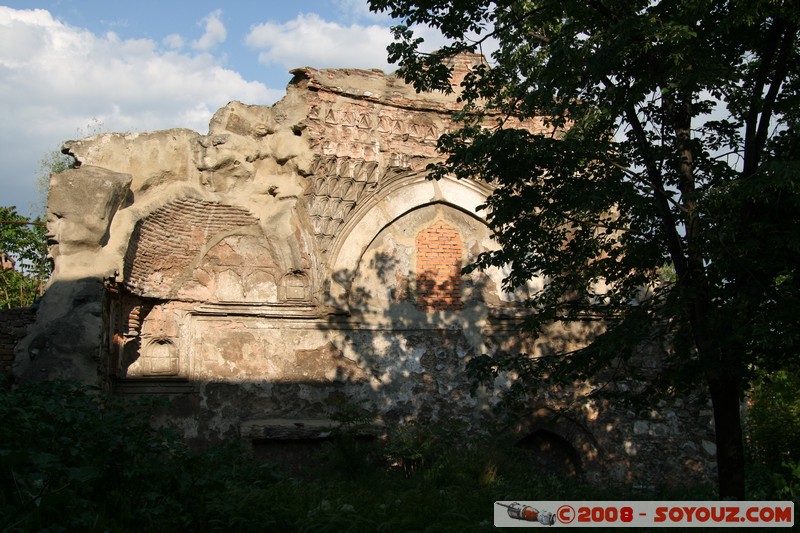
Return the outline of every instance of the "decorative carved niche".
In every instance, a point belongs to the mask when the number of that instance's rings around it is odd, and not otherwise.
[[[300,271],[296,271],[286,274],[281,281],[282,297],[281,299],[287,303],[310,303],[311,299],[312,289],[309,277],[305,272]]]
[[[152,339],[147,342],[142,359],[142,371],[144,376],[174,376],[179,374],[179,361],[177,348],[171,339],[160,338],[158,339]]]

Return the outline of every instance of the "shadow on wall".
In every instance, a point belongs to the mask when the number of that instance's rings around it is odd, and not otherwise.
[[[549,470],[567,475],[602,472],[613,465],[623,480],[638,459],[607,448],[618,447],[631,437],[631,422],[623,411],[610,409],[593,414],[577,401],[579,390],[550,391],[523,413],[511,413],[511,420],[499,418],[492,410],[511,378],[500,377],[493,390],[479,388],[473,397],[465,363],[477,354],[516,349],[533,354],[551,350],[553,343],[576,341],[568,330],[537,342],[520,338],[518,318],[486,308],[481,299],[469,296],[480,293],[491,281],[471,278],[462,281],[462,309],[420,309],[418,296],[411,287],[405,298],[394,301],[379,312],[368,305],[375,295],[364,286],[348,295],[351,314],[288,318],[284,307],[280,317],[263,315],[273,306],[266,306],[255,313],[232,310],[226,315],[202,312],[198,303],[172,310],[173,315],[184,317],[172,346],[162,337],[173,326],[143,327],[128,341],[139,347],[140,358],[178,360],[152,367],[164,373],[124,377],[117,372],[115,328],[125,334],[111,312],[112,295],[99,281],[88,279],[55,282],[45,296],[50,300],[27,339],[16,348],[15,373],[20,383],[45,378],[83,376],[85,382],[101,382],[121,395],[160,394],[172,398],[172,409],[163,416],[194,445],[204,445],[224,439],[244,438],[273,448],[289,441],[316,442],[328,436],[343,406],[356,406],[375,416],[365,431],[369,434],[390,432],[408,423],[441,425],[462,419],[474,430],[495,436],[514,435],[521,449],[530,450],[529,468],[537,472]],[[391,276],[393,257],[377,255],[371,267],[382,275]],[[166,313],[161,307],[175,302],[148,301],[149,312],[137,317],[146,326],[151,313]],[[353,278],[353,273],[338,272],[337,277]]]
[[[106,328],[104,308],[105,294],[103,283],[95,279],[82,278],[69,281],[58,281],[51,283],[39,303],[36,322],[28,328],[28,335],[18,343],[15,349],[13,372],[16,381],[22,383],[50,379],[71,379],[90,384],[100,383],[99,377],[103,374],[107,351],[102,341]]]
[[[9,379],[6,384],[10,385],[13,376],[12,371],[12,367],[14,359],[14,347],[25,337],[28,327],[35,323],[36,313],[36,307],[15,307],[8,309],[0,309],[0,377],[1,382],[5,378]]]
[[[170,300],[170,290],[153,291],[160,299],[127,294],[125,287],[89,278],[54,282],[45,294],[36,326],[18,348],[15,372],[20,382],[61,376],[105,385],[123,394],[159,393],[175,396],[174,419],[184,434],[198,442],[239,436],[254,439],[280,438],[285,423],[297,428],[293,438],[321,421],[330,421],[331,407],[345,399],[375,413],[381,424],[392,428],[407,423],[434,424],[449,420],[464,420],[476,431],[493,427],[491,408],[497,399],[483,390],[473,397],[465,365],[473,356],[498,350],[534,353],[540,348],[519,337],[518,303],[500,299],[497,280],[480,273],[462,277],[460,268],[481,251],[480,239],[471,236],[483,223],[450,206],[429,204],[416,208],[382,230],[367,247],[354,270],[333,272],[332,280],[345,288],[344,301],[328,302],[336,312],[324,314],[321,307],[300,307],[280,302],[205,305],[201,302]],[[547,341],[569,343],[577,339],[564,337]],[[164,270],[154,269],[148,276],[157,277]],[[126,277],[134,270],[126,259]]]
[[[345,337],[347,352],[353,353],[361,365],[383,364],[379,391],[395,400],[386,414],[394,427],[411,421],[436,425],[451,420],[467,420],[475,432],[497,437],[515,435],[519,448],[529,452],[527,466],[533,471],[550,470],[565,476],[582,475],[586,469],[603,469],[604,453],[586,424],[559,411],[559,407],[575,408],[578,390],[553,391],[534,405],[553,404],[549,409],[532,409],[524,413],[497,413],[494,409],[502,393],[511,385],[511,376],[500,377],[493,390],[475,386],[467,374],[467,362],[476,355],[500,351],[535,354],[551,353],[585,340],[590,331],[555,330],[545,338],[535,339],[520,334],[523,310],[519,302],[497,302],[495,306],[486,305],[487,295],[499,291],[494,280],[478,271],[466,277],[461,275],[461,262],[445,256],[437,270],[423,269],[411,279],[397,279],[396,275],[403,262],[397,253],[370,253],[364,266],[380,281],[371,290],[358,280],[363,276],[359,271],[337,271],[333,279],[346,288],[346,302],[340,304],[362,323],[377,324],[369,343],[355,335]],[[338,327],[343,318],[331,315],[320,328]],[[414,335],[413,348],[404,347],[402,341]],[[399,365],[392,373],[392,363]],[[417,250],[424,249],[417,241]]]

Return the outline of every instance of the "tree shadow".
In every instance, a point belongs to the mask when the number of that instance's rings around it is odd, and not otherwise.
[[[530,311],[520,300],[500,293],[498,279],[478,270],[465,276],[460,270],[482,250],[465,240],[457,262],[455,251],[434,240],[429,256],[419,257],[418,228],[442,227],[436,208],[412,214],[412,231],[384,229],[366,248],[353,268],[333,271],[328,278],[343,289],[336,294],[320,289],[314,302],[289,301],[286,289],[278,302],[204,302],[142,297],[121,284],[88,279],[55,281],[48,291],[35,329],[17,349],[21,380],[66,376],[103,384],[118,395],[158,394],[170,397],[173,405],[160,416],[160,422],[174,427],[198,447],[233,438],[253,442],[258,454],[298,462],[342,425],[340,414],[347,405],[357,405],[371,416],[357,432],[365,436],[391,433],[410,424],[438,429],[460,421],[470,434],[497,437],[505,433],[533,454],[531,470],[577,477],[590,471],[600,478],[616,468],[615,479],[653,479],[640,473],[649,461],[636,458],[647,447],[623,444],[638,431],[652,450],[676,449],[679,431],[692,425],[684,419],[667,421],[648,420],[646,428],[622,406],[608,405],[601,395],[586,399],[593,386],[589,381],[570,387],[541,387],[518,411],[499,414],[495,409],[520,380],[513,372],[498,372],[492,383],[478,386],[468,373],[468,363],[482,354],[524,354],[529,358],[556,357],[586,342],[599,330],[555,325],[538,337],[523,332],[523,321]],[[469,224],[448,212],[452,226],[465,235]],[[667,437],[670,447],[658,448],[656,440]],[[690,452],[682,451],[676,461],[690,461]]]

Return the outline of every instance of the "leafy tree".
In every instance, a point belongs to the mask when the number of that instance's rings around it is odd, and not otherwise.
[[[0,257],[2,264],[0,268],[0,308],[7,308],[32,305],[36,297],[43,294],[45,284],[51,272],[51,264],[47,256],[45,224],[40,217],[32,221],[16,212],[16,207],[0,207]]]
[[[529,384],[547,375],[570,381],[632,357],[635,346],[652,337],[671,339],[674,347],[652,389],[666,391],[704,385],[714,405],[720,496],[744,498],[744,454],[739,406],[744,393],[759,373],[797,365],[800,276],[800,87],[798,41],[800,5],[797,0],[370,0],[372,10],[387,10],[400,21],[388,56],[418,89],[450,91],[448,60],[460,52],[476,52],[493,40],[492,65],[477,66],[462,84],[461,128],[438,141],[448,158],[433,174],[485,179],[497,186],[487,202],[488,222],[502,248],[480,256],[474,268],[510,265],[506,288],[518,286],[535,276],[547,278],[545,287],[531,296],[529,326],[534,333],[551,321],[601,321],[607,329],[586,348],[560,357],[478,359],[474,368],[490,375],[511,367],[524,370]],[[424,54],[411,27],[417,23],[438,29],[451,43],[437,52]],[[514,127],[515,122],[545,116],[543,131]]]
[[[44,286],[52,271],[52,265],[47,256],[47,244],[45,223],[41,215],[31,220],[17,213],[15,205],[10,207],[0,207],[0,259],[2,263],[0,270],[0,308],[32,305],[36,297],[43,294]],[[75,158],[58,150],[45,152],[39,163],[39,175],[36,182],[40,200],[31,210],[45,214],[51,175],[76,167]],[[94,117],[85,127],[77,130],[79,137],[101,133],[103,123]]]

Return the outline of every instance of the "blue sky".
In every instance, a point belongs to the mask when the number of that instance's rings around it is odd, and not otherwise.
[[[61,142],[91,133],[91,124],[102,124],[102,131],[146,131],[184,126],[205,134],[211,114],[231,100],[270,105],[283,96],[290,69],[300,66],[374,68],[389,70],[385,49],[391,39],[389,17],[368,12],[366,0],[301,0],[274,2],[247,0],[138,0],[134,1],[88,0],[0,1],[0,113],[4,118],[0,133],[0,206],[16,205],[19,211],[28,214],[37,202],[36,181],[42,156],[59,148]],[[434,36],[428,36],[432,47],[437,44]]]

